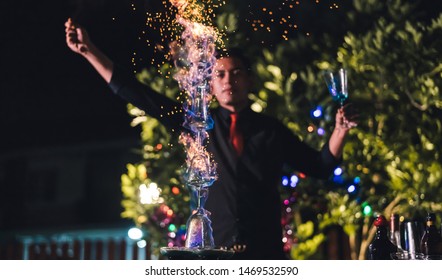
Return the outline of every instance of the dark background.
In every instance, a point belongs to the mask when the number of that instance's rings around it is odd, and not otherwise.
[[[19,1],[7,0],[1,2],[2,37],[1,42],[1,115],[2,125],[7,131],[2,138],[1,151],[19,148],[51,145],[61,143],[75,143],[79,141],[100,140],[119,136],[123,132],[135,134],[127,125],[130,119],[126,113],[125,104],[112,95],[100,77],[84,59],[68,49],[65,44],[64,23],[68,17],[75,17],[88,29],[95,43],[117,62],[128,65],[135,45],[130,41],[135,41],[136,31],[131,27],[136,26],[136,17],[132,15],[128,1],[115,0],[63,1],[50,0],[36,1]]]
[[[55,227],[69,227],[121,223],[128,223],[120,218],[121,206],[120,176],[125,172],[125,163],[136,162],[139,158],[136,152],[139,146],[139,129],[130,127],[131,118],[126,112],[126,103],[112,94],[103,80],[83,58],[69,50],[65,43],[64,24],[68,17],[73,17],[87,28],[96,45],[101,48],[117,62],[127,68],[137,70],[130,64],[132,53],[138,49],[137,35],[144,22],[143,15],[131,9],[131,1],[113,0],[44,0],[40,1],[22,0],[1,0],[0,5],[0,134],[0,230],[16,230]]]

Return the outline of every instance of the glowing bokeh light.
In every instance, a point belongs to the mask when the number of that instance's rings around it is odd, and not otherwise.
[[[334,174],[335,176],[339,176],[343,174],[343,172],[342,168],[339,167],[334,170]]]
[[[137,246],[140,248],[145,248],[147,246],[147,242],[145,240],[141,240],[137,242]]]
[[[156,183],[150,183],[147,187],[146,184],[142,184],[139,186],[139,190],[140,202],[143,204],[154,204],[159,202],[160,200],[160,194],[161,190],[158,187]]]
[[[173,232],[174,232],[178,229],[177,228],[174,224],[170,224],[168,228],[168,231]]]
[[[289,184],[289,180],[287,176],[283,176],[282,179],[282,184],[283,186],[287,186]]]
[[[176,186],[172,187],[172,190],[171,190],[174,195],[178,195],[180,193],[180,189],[177,187]]]
[[[322,108],[319,106],[315,108],[312,112],[313,113],[311,113],[314,118],[320,118],[322,115]]]
[[[353,185],[349,185],[351,186],[348,186],[347,190],[349,193],[353,193],[356,189],[357,188]]]
[[[290,178],[290,185],[292,188],[296,187],[298,182],[299,182],[299,180],[298,176],[294,175],[293,174]]]
[[[372,213],[372,208],[368,203],[364,203],[366,204],[363,204],[363,214],[366,216],[370,216]]]
[[[143,236],[143,232],[138,228],[130,228],[128,231],[128,236],[130,239],[137,240],[142,238]]]

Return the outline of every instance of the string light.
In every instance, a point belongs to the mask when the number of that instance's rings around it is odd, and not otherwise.
[[[161,190],[158,187],[156,183],[150,183],[149,186],[144,185],[146,184],[142,184],[139,186],[139,190],[140,202],[143,204],[152,204],[159,203],[163,200],[160,198],[160,194]]]
[[[145,248],[147,246],[147,242],[144,240],[140,240],[137,242],[137,246],[140,248]]]
[[[299,182],[299,180],[298,176],[294,175],[293,174],[290,178],[290,185],[292,188],[296,187],[298,182]]]
[[[168,228],[168,229],[170,232],[174,232],[177,231],[177,227],[173,224],[170,224]]]
[[[347,190],[349,193],[353,193],[356,189],[355,185],[351,184],[353,185],[348,186]]]
[[[364,211],[362,211],[365,216],[371,216],[372,212],[372,207],[366,202],[365,201],[362,205],[362,210]]]
[[[311,113],[312,117],[317,119],[318,118],[322,117],[323,113],[322,107],[320,106],[318,106],[312,110]]]
[[[287,176],[283,176],[282,179],[282,184],[283,186],[287,186],[289,184],[289,180]]]
[[[335,176],[339,176],[343,174],[343,172],[342,168],[339,167],[334,170],[334,174]]]
[[[333,182],[339,184],[343,184],[344,182],[344,180],[342,176],[334,176],[333,178]]]
[[[178,195],[180,193],[180,189],[178,187],[174,186],[173,186],[171,190],[174,195]]]
[[[138,240],[142,238],[143,236],[143,231],[142,233],[141,229],[137,228],[133,227],[135,228],[130,228],[128,231],[128,237],[133,240]]]

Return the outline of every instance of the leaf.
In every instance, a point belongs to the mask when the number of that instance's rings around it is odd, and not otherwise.
[[[280,92],[281,90],[280,86],[277,84],[273,82],[265,82],[264,86],[268,89],[275,92]]]

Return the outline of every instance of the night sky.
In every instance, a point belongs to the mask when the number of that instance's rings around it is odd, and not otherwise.
[[[135,70],[131,63],[132,52],[137,50],[136,36],[140,31],[134,28],[143,26],[143,17],[132,11],[129,1],[115,0],[71,0],[67,1],[53,0],[34,1],[28,0],[1,0],[0,5],[0,125],[1,129],[0,148],[0,230],[21,230],[35,228],[78,226],[86,224],[119,223],[121,210],[120,176],[124,173],[126,164],[140,158],[133,151],[139,148],[140,130],[129,126],[132,118],[128,115],[125,102],[112,94],[106,84],[85,59],[70,50],[65,43],[64,22],[72,16],[86,27],[95,44],[118,63],[130,70]]]
[[[129,1],[113,0],[109,1],[91,0],[86,1],[76,0],[65,1],[53,0],[34,1],[26,0],[2,0],[0,4],[0,19],[2,24],[0,71],[0,117],[2,132],[0,151],[9,152],[19,149],[65,144],[113,138],[137,137],[138,131],[129,126],[131,118],[126,112],[126,104],[111,93],[102,79],[83,58],[69,50],[65,43],[64,23],[68,17],[73,17],[86,26],[94,42],[116,61],[130,69],[131,54],[134,50],[137,31],[133,26],[139,26],[137,14],[131,11]]]

